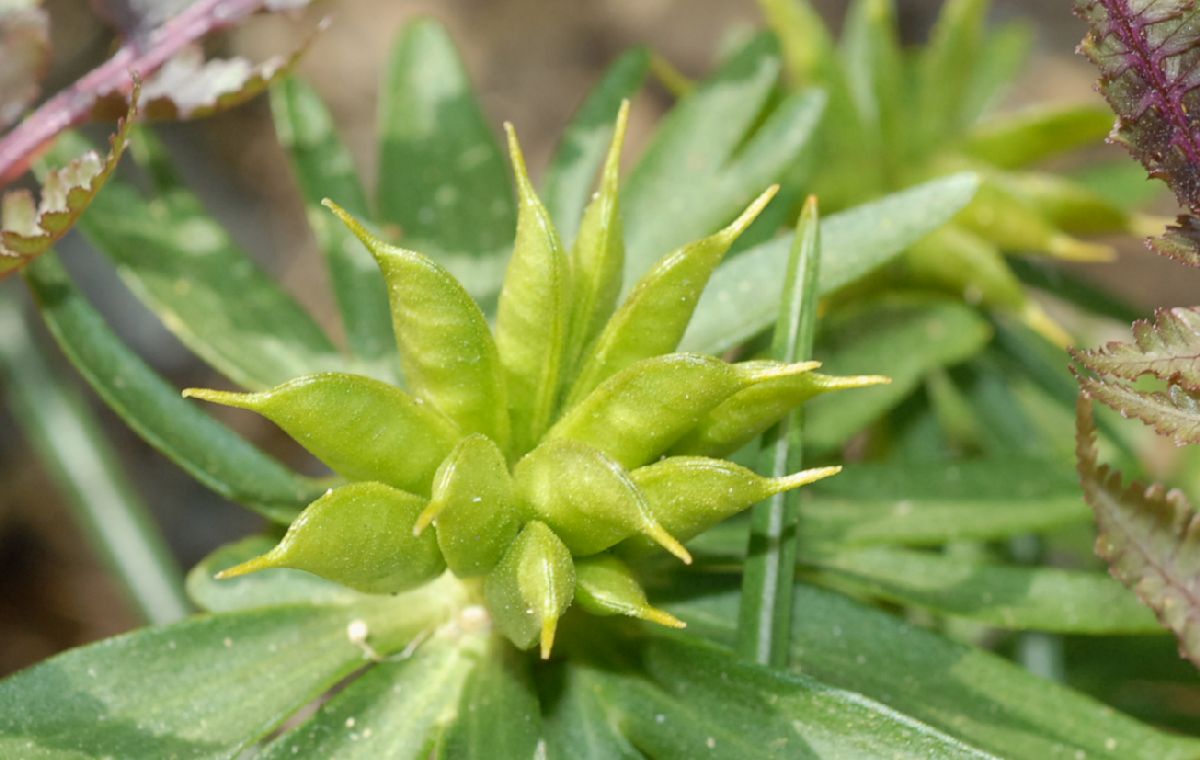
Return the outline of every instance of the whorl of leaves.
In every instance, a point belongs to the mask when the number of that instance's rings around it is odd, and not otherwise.
[[[1181,655],[1200,667],[1200,518],[1182,492],[1156,484],[1146,487],[1135,482],[1125,488],[1119,472],[1097,462],[1096,437],[1091,400],[1085,396],[1080,398],[1077,409],[1077,463],[1085,499],[1095,513],[1099,530],[1095,546],[1097,554],[1109,564],[1111,574],[1136,593],[1177,636]]]
[[[1192,214],[1200,213],[1200,135],[1192,115],[1200,105],[1200,67],[1200,18],[1195,0],[1076,0],[1075,12],[1089,24],[1089,32],[1079,49],[1102,71],[1098,87],[1118,117],[1111,139],[1124,145],[1146,168],[1151,176],[1165,181]],[[1184,216],[1164,237],[1149,242],[1154,250],[1188,265],[1200,266],[1200,228],[1195,220]]]

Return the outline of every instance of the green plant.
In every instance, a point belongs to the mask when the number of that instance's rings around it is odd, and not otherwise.
[[[1193,757],[1198,745],[1119,714],[1068,687],[1040,679],[978,644],[1005,645],[1004,631],[1114,636],[1161,634],[1154,617],[1118,584],[1095,571],[1003,562],[1005,543],[1032,534],[1068,547],[1088,520],[1063,446],[1064,377],[1036,335],[908,280],[888,289],[867,281],[969,205],[980,184],[970,173],[936,178],[818,220],[816,202],[805,203],[793,234],[775,235],[795,205],[755,195],[782,180],[784,200],[800,198],[826,96],[812,87],[785,92],[773,38],[753,38],[675,105],[618,193],[619,105],[641,86],[650,58],[638,49],[618,60],[566,130],[537,198],[512,138],[517,193],[446,32],[428,20],[403,30],[382,92],[379,188],[369,201],[318,97],[294,78],[272,90],[273,113],[311,211],[345,327],[343,350],[240,249],[178,180],[150,131],[134,130],[130,148],[149,190],[114,176],[78,223],[139,298],[192,350],[246,392],[191,390],[189,395],[256,411],[276,422],[338,472],[333,478],[306,478],[282,466],[185,399],[117,339],[52,253],[25,264],[23,274],[53,335],[82,376],[137,433],[203,483],[269,518],[279,528],[217,550],[188,575],[188,595],[206,614],[68,652],[0,683],[0,753],[17,757],[311,756],[316,757],[763,757],[826,756]],[[861,442],[852,467],[805,490],[806,498],[769,501],[750,518],[722,520],[756,500],[834,471],[852,436]],[[877,383],[862,372],[886,372],[894,382],[812,398],[817,391]],[[51,152],[60,162],[86,147],[70,133]],[[714,510],[698,515],[696,499],[718,495]],[[331,196],[343,223],[318,204]],[[829,310],[817,329],[817,296]],[[664,556],[647,537],[692,564]]]

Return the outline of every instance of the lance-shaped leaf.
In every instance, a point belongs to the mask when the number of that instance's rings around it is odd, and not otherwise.
[[[245,394],[197,388],[186,389],[183,395],[232,407],[251,410],[271,420],[336,472],[353,480],[375,480],[418,493],[428,493],[434,473],[459,436],[453,424],[436,411],[422,405],[398,388],[363,376],[335,373],[304,376],[267,391]]]
[[[605,148],[613,122],[625,101],[634,97],[641,86],[650,67],[650,52],[644,48],[634,48],[624,53],[609,67],[601,81],[596,84],[564,131],[546,172],[543,198],[564,241],[575,240],[590,195],[595,182],[595,175],[605,161]]]
[[[218,578],[232,578],[267,568],[289,568],[306,571],[366,593],[394,593],[412,588],[438,577],[446,567],[433,534],[413,535],[413,526],[426,503],[424,499],[379,483],[353,483],[329,491],[306,508],[294,522],[278,545],[267,553],[220,572]]]
[[[1028,166],[1063,152],[1092,145],[1106,136],[1111,129],[1112,115],[1106,108],[1089,105],[1037,107],[1006,114],[989,120],[971,130],[965,145],[966,152],[998,168],[1019,168]]]
[[[1137,419],[1152,427],[1162,435],[1171,437],[1178,446],[1200,442],[1200,395],[1179,385],[1168,385],[1165,391],[1153,391],[1141,390],[1128,383],[1104,375],[1094,376],[1079,374],[1077,378],[1084,393],[1116,410],[1127,418]]]
[[[1050,172],[1024,171],[991,174],[990,180],[1029,200],[1049,222],[1065,232],[1075,235],[1092,235],[1136,231],[1145,226],[1131,211],[1095,189],[1088,183]]]
[[[777,377],[805,372],[808,365],[730,365],[714,357],[696,354],[676,353],[643,360],[608,379],[564,415],[547,434],[548,439],[572,440],[596,447],[626,468],[638,467],[654,460],[698,423],[706,413],[733,394],[751,385]]]
[[[707,413],[693,429],[671,447],[671,453],[719,457],[730,455],[760,435],[794,409],[810,399],[827,392],[867,387],[890,383],[890,378],[876,375],[835,376],[803,371],[794,374],[784,375],[756,384],[734,394]],[[817,362],[810,362],[806,365],[814,369],[821,365]],[[763,367],[771,363],[762,362]]]
[[[1074,12],[1089,24],[1089,32],[1079,49],[1101,70],[1100,90],[1119,118],[1114,136],[1138,159],[1152,176],[1166,181],[1182,204],[1193,210],[1200,209],[1200,135],[1196,132],[1192,115],[1200,105],[1196,90],[1200,82],[1193,74],[1200,57],[1200,37],[1196,26],[1200,13],[1192,0],[1162,0],[1147,3],[1134,0],[1076,0]]]
[[[569,440],[551,440],[542,444],[518,463],[514,471],[517,492],[525,507],[551,528],[575,555],[583,556],[598,553],[635,534],[643,535],[685,562],[690,564],[690,554],[654,517],[641,491],[617,462],[596,448]]]
[[[1101,348],[1074,352],[1074,357],[1092,372],[1132,380],[1147,374],[1200,392],[1200,308],[1158,308],[1154,321],[1140,320],[1134,322],[1132,329],[1133,342],[1112,341]]]
[[[1091,401],[1082,396],[1077,406],[1077,463],[1086,500],[1096,515],[1099,530],[1095,547],[1097,554],[1109,563],[1111,573],[1140,597],[1177,636],[1182,655],[1200,667],[1200,520],[1184,494],[1177,490],[1168,490],[1156,484],[1146,488],[1136,482],[1125,488],[1119,472],[1098,463]]]
[[[984,36],[984,22],[990,0],[949,0],[943,5],[927,46],[922,50],[918,61],[915,81],[918,149],[929,150],[937,147],[938,141],[955,132],[963,125],[963,108]]]
[[[552,530],[543,523],[532,521],[526,525],[500,562],[487,577],[484,590],[493,621],[499,631],[521,649],[528,649],[540,643],[541,659],[548,659],[553,645],[559,619],[573,601],[575,573],[570,551]]]
[[[431,500],[414,526],[414,533],[420,534],[430,522],[435,522],[438,543],[451,571],[460,578],[483,575],[494,567],[520,529],[520,517],[504,453],[486,436],[474,434],[461,439],[435,473]]]
[[[405,27],[397,40],[380,90],[378,200],[381,220],[400,226],[406,245],[426,252],[455,273],[475,296],[494,295],[515,221],[513,195],[501,151],[476,98],[464,66],[446,29],[433,19],[422,19]]]
[[[716,234],[683,247],[662,258],[638,283],[604,328],[572,387],[567,403],[568,408],[588,394],[606,379],[640,360],[674,351],[687,328],[700,297],[712,274],[730,247],[777,193],[779,187],[773,186],[761,194],[736,220]]]
[[[567,369],[574,369],[584,348],[591,343],[613,313],[622,284],[624,260],[624,243],[619,204],[619,162],[628,120],[629,104],[627,100],[622,102],[617,118],[612,141],[601,177],[599,190],[584,212],[578,235],[571,253],[572,287],[572,310],[568,346]]]
[[[538,198],[527,174],[524,158],[513,128],[509,123],[507,130],[519,201],[516,238],[499,301],[495,338],[506,373],[509,409],[511,414],[513,450],[519,454],[529,451],[548,428],[557,401],[560,377],[564,361],[571,315],[569,263],[547,211]]]
[[[467,433],[480,432],[506,448],[510,436],[504,376],[499,354],[482,311],[460,283],[440,265],[421,254],[388,244],[372,234],[340,206],[328,200],[324,202],[366,246],[378,263],[388,287],[395,336],[407,385],[418,398],[429,401]]]
[[[651,512],[664,528],[682,541],[688,541],[717,524],[767,498],[837,474],[842,467],[817,467],[779,478],[764,477],[746,468],[725,460],[704,457],[672,456],[655,463],[632,471],[631,478],[644,495]],[[635,539],[626,544],[631,551],[642,553],[645,548],[643,541]]]
[[[49,172],[43,181],[41,202],[35,204],[33,195],[28,190],[16,190],[5,194],[0,200],[0,276],[11,272],[47,250],[67,233],[110,177],[124,151],[130,126],[137,112],[136,94],[128,110],[111,139],[109,153],[103,158],[92,149],[63,167]]]
[[[471,671],[458,702],[456,719],[448,726],[437,725],[441,752],[435,757],[459,760],[490,760],[494,758],[534,758],[545,749],[540,746],[541,728],[540,707],[533,677],[533,662],[500,637],[484,633],[466,647],[452,640],[455,649],[465,649]],[[390,716],[405,713],[402,706],[399,713],[393,712],[383,719],[394,724],[408,721],[391,721]],[[440,721],[444,714],[434,714]]]
[[[336,132],[331,114],[314,89],[295,77],[288,77],[270,90],[270,100],[277,137],[289,155],[296,179],[305,201],[308,222],[324,255],[333,291],[338,304],[349,348],[360,357],[374,359],[389,355],[393,343],[386,289],[375,261],[361,246],[351,244],[352,232],[319,207],[323,197],[336,198],[352,215],[368,215],[369,204],[349,149]]]
[[[0,49],[5,53],[0,64],[0,129],[6,128],[20,117],[23,112],[36,98],[40,89],[39,84],[49,64],[50,48],[48,16],[40,7],[42,0],[17,0],[6,3],[0,10]]]
[[[583,610],[602,616],[618,614],[638,618],[669,627],[682,628],[686,625],[670,614],[654,608],[649,603],[643,590],[630,567],[614,556],[603,554],[579,560],[576,564],[576,581],[575,600]]]

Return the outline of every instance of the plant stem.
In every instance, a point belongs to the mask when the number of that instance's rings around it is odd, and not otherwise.
[[[743,657],[765,665],[785,667],[788,661],[792,616],[792,591],[796,563],[799,504],[797,491],[774,496],[754,508],[748,553],[744,569],[738,632],[738,651]],[[816,323],[817,287],[820,253],[819,218],[816,197],[808,197],[801,215],[790,256],[784,294],[771,348],[772,358],[791,364],[811,357]],[[778,477],[798,471],[802,465],[802,411],[797,409],[764,435],[761,467],[769,476]]]
[[[0,298],[0,372],[9,406],[42,461],[67,496],[75,516],[94,548],[104,559],[143,618],[152,625],[171,622],[186,616],[191,609],[183,592],[182,576],[160,533],[112,454],[112,446],[77,393],[55,376],[44,354],[31,337],[32,326],[21,311],[16,290],[8,287]]]

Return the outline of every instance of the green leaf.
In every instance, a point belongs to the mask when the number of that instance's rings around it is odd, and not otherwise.
[[[1153,616],[1132,594],[1108,577],[1094,573],[1050,568],[1005,567],[976,563],[953,557],[880,547],[828,555],[812,554],[801,557],[801,562],[818,569],[818,576],[894,603],[918,607],[1009,629],[1100,635],[1158,634],[1163,631]]]
[[[203,484],[224,497],[246,505],[275,521],[290,521],[302,506],[325,489],[320,482],[295,474],[211,418],[187,401],[120,341],[78,291],[54,255],[46,255],[26,269],[26,280],[38,303],[44,320],[66,355],[101,398],[142,438]]]
[[[232,612],[266,607],[304,603],[322,605],[361,603],[370,597],[339,584],[303,571],[280,568],[268,569],[240,577],[217,580],[215,575],[270,551],[277,542],[269,536],[252,536],[219,548],[207,556],[187,574],[186,588],[189,598],[204,611],[219,613]]]
[[[500,296],[495,341],[506,373],[509,407],[512,423],[512,451],[519,455],[531,450],[550,425],[557,401],[569,335],[571,311],[570,266],[548,213],[537,196],[528,176],[523,155],[512,126],[508,123],[509,146],[516,179],[519,204],[516,239]]]
[[[167,189],[148,201],[132,186],[115,178],[78,224],[85,237],[110,259],[127,285],[187,347],[234,382],[253,390],[278,384],[296,376],[343,363],[327,337],[303,308],[234,244],[226,231],[204,210],[196,196],[181,187]],[[55,150],[69,151],[78,148],[81,138],[64,135]]]
[[[0,292],[0,373],[8,407],[34,451],[64,496],[75,520],[145,621],[154,624],[174,622],[190,612],[182,587],[181,572],[153,518],[116,457],[117,448],[74,387],[55,374],[43,347],[33,339],[33,321],[24,314],[11,284]]]
[[[822,482],[802,505],[803,536],[805,543],[849,546],[879,544],[935,545],[960,540],[988,540],[1026,533],[1039,533],[1086,520],[1089,514],[1079,495],[1075,474],[1059,463],[1042,459],[1008,457],[961,462],[911,463],[888,465],[859,463],[849,467],[837,478]]]
[[[686,96],[664,120],[630,178],[623,195],[627,251],[625,283],[632,284],[665,252],[707,235],[728,222],[756,194],[783,175],[809,143],[823,107],[823,97],[816,92],[794,93],[763,116],[777,83],[780,66],[772,38],[761,34],[729,58],[720,70]]]
[[[849,91],[866,131],[863,144],[855,147],[859,150],[880,155],[884,163],[895,164],[897,158],[903,158],[909,119],[902,111],[908,98],[905,66],[900,47],[899,30],[892,0],[855,0],[848,9],[842,35],[842,61]],[[900,167],[889,165],[883,168],[893,175]],[[829,130],[837,129],[837,125],[831,124]]]
[[[545,176],[543,198],[563,241],[574,241],[612,132],[612,126],[622,102],[633,97],[641,88],[650,64],[650,52],[644,48],[634,48],[624,53],[609,67],[601,81],[594,86],[562,134]]]
[[[333,470],[351,480],[378,481],[419,494],[429,494],[434,473],[459,436],[452,422],[392,385],[363,376],[337,373],[325,373],[300,377],[270,390],[246,394],[195,388],[186,389],[183,395],[234,408],[251,410],[272,421]]]
[[[979,185],[975,175],[959,174],[924,184],[824,219],[821,230],[824,263],[819,276],[818,291],[825,296],[861,278],[896,257],[905,248],[948,221],[970,201]],[[683,350],[719,354],[774,324],[780,302],[779,272],[784,271],[793,237],[789,235],[756,247],[730,260],[717,270],[699,304],[681,344]],[[883,367],[869,367],[868,371],[883,371]]]
[[[378,208],[381,220],[400,226],[405,247],[425,251],[445,266],[477,297],[493,295],[498,288],[516,219],[514,199],[502,155],[471,88],[468,76],[446,30],[438,22],[427,19],[407,24],[395,46],[381,92]]]
[[[1147,487],[1134,483],[1125,488],[1120,473],[1098,463],[1091,401],[1085,396],[1080,398],[1077,415],[1077,464],[1086,500],[1096,514],[1098,533],[1095,546],[1096,553],[1109,564],[1111,573],[1134,592],[1157,614],[1163,625],[1173,631],[1179,641],[1181,655],[1200,667],[1200,574],[1198,570],[1200,521],[1185,494],[1177,489],[1167,490],[1158,483]]]
[[[815,357],[824,360],[823,368],[838,374],[852,374],[859,371],[883,371],[893,380],[890,384],[864,389],[851,394],[829,394],[812,400],[806,408],[805,443],[824,450],[836,447],[908,396],[930,370],[959,363],[982,350],[992,335],[990,328],[976,311],[956,301],[936,299],[895,299],[878,303],[826,326]]]
[[[922,151],[937,148],[940,140],[953,135],[964,126],[962,108],[969,91],[984,39],[984,24],[990,0],[948,0],[943,5],[927,46],[921,50],[917,70],[916,93],[918,146]]]
[[[592,671],[566,659],[549,662],[539,673],[538,684],[541,692],[543,737],[546,744],[546,757],[550,760],[644,760],[644,755],[637,751],[622,734],[616,725],[617,711],[609,699],[611,695],[593,682]]]
[[[621,711],[621,729],[637,747],[653,757],[697,757],[745,760],[756,758],[879,757],[913,758],[981,758],[992,757],[924,724],[861,695],[835,688],[804,675],[795,675],[737,661],[728,650],[681,636],[654,636],[649,641],[641,659],[648,679],[598,670],[588,672],[597,689]]]
[[[792,590],[796,567],[799,500],[787,489],[774,489],[752,509],[749,545],[743,567],[743,593],[739,621],[738,653],[748,660],[774,667],[786,667],[789,655]],[[775,361],[792,363],[811,358],[816,327],[818,300],[817,285],[821,259],[818,203],[814,195],[809,197],[800,215],[787,270],[781,306],[772,338],[770,356]],[[758,466],[778,484],[802,466],[803,411],[798,407],[791,409],[763,436]],[[841,468],[830,468],[826,474],[835,474]]]
[[[798,584],[794,601],[792,667],[809,677],[880,702],[984,750],[1003,756],[1073,760],[1083,751],[1090,760],[1185,760],[1200,752],[1200,741],[1163,734],[1061,685],[1038,678],[1018,666],[981,649],[954,642],[838,594]],[[733,640],[738,594],[722,593],[667,607],[688,623],[689,631],[727,642]]]
[[[315,716],[271,743],[259,756],[265,760],[302,757],[372,760],[427,760],[439,742],[448,715],[454,711],[474,663],[469,646],[435,639],[421,646],[415,655],[377,664],[324,705]]]
[[[294,712],[364,664],[364,650],[346,632],[355,620],[370,633],[369,643],[381,651],[392,651],[431,622],[385,603],[342,607],[292,606],[196,618],[171,626],[143,630],[64,653],[0,682],[0,756],[25,758],[186,757],[231,757],[272,730]]]
[[[338,205],[327,200],[323,202],[354,233],[376,259],[386,281],[394,334],[406,382],[418,398],[428,401],[467,433],[481,432],[506,447],[509,436],[509,425],[504,378],[497,349],[482,311],[463,287],[446,269],[419,253],[392,246],[367,231],[362,224]]]
[[[639,361],[674,351],[687,328],[699,299],[713,272],[731,246],[776,194],[778,187],[772,187],[763,193],[732,223],[717,233],[680,248],[664,256],[641,279],[609,320],[591,348],[567,399],[565,407],[570,408],[605,380]]]
[[[217,579],[233,578],[268,568],[287,568],[303,570],[366,593],[389,594],[410,589],[433,580],[445,571],[445,563],[433,534],[414,535],[413,528],[427,501],[381,483],[353,483],[332,489],[308,506],[292,524],[283,539],[269,552],[222,571]]]
[[[991,35],[985,37],[977,53],[976,63],[970,83],[960,103],[961,124],[971,124],[1001,103],[1022,72],[1028,60],[1034,37],[1032,26],[1023,19],[1000,25]]]
[[[278,140],[288,153],[304,199],[308,220],[326,260],[334,294],[341,314],[348,345],[356,355],[365,359],[375,359],[385,356],[391,348],[390,321],[385,289],[374,261],[352,242],[352,234],[320,208],[322,198],[331,197],[352,214],[361,217],[369,216],[368,203],[350,152],[335,130],[331,115],[315,91],[299,79],[288,77],[270,89],[270,100]]]
[[[1108,108],[1094,105],[1044,106],[1003,114],[971,129],[964,148],[971,155],[1000,168],[1022,168],[1064,152],[1102,142],[1112,128],[1113,114]]]
[[[441,741],[437,757],[458,760],[492,760],[496,758],[532,758],[537,756],[541,722],[539,706],[532,682],[528,659],[499,637],[489,636],[485,640],[468,677],[459,702],[457,718],[451,723]]]

